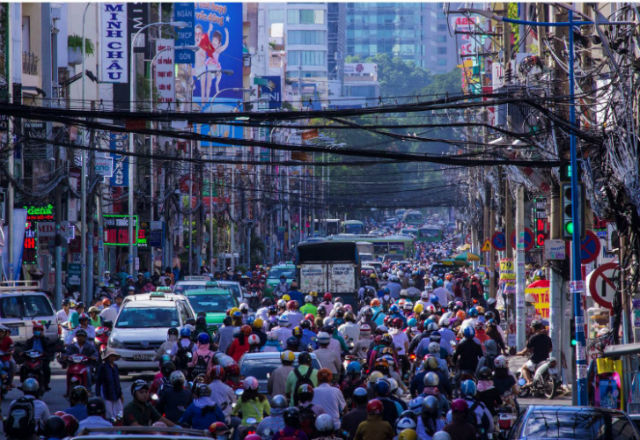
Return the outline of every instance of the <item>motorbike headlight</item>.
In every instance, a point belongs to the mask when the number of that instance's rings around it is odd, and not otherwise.
[[[122,346],[122,341],[118,340],[117,338],[111,337],[109,340],[109,346],[112,348],[121,348]]]

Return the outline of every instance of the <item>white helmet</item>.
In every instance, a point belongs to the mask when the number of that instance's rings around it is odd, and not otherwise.
[[[260,344],[260,340],[259,336],[255,334],[251,334],[250,336],[249,334],[248,341],[249,345],[258,345]]]
[[[281,308],[285,308],[286,306],[286,301],[283,299],[279,299],[277,302],[277,307]]]
[[[429,293],[427,291],[423,291],[420,296],[422,300],[429,300]]]
[[[508,366],[508,360],[505,356],[501,355],[498,355],[494,360],[494,367],[497,368],[507,368]]]
[[[400,434],[399,433],[406,429],[411,429],[415,430],[416,426],[416,423],[412,418],[408,417],[403,417],[398,420],[398,421],[396,425],[396,433]]]
[[[320,415],[316,418],[315,425],[316,430],[321,433],[329,433],[333,432],[335,428],[333,418],[328,414],[325,413]]]
[[[428,352],[432,354],[439,354],[440,352],[440,344],[439,344],[436,342],[430,342],[428,346]]]
[[[278,324],[282,327],[288,327],[290,324],[289,319],[287,315],[281,315],[278,319]]]
[[[318,344],[324,345],[330,343],[331,336],[326,332],[319,332],[317,335],[317,340]]]
[[[442,327],[447,327],[449,324],[449,318],[444,316],[442,317],[441,317],[438,323],[439,326]]]
[[[304,299],[305,302],[308,303],[312,303],[313,301],[313,297],[310,295],[306,295]]]
[[[449,433],[445,431],[438,431],[432,436],[432,440],[451,440],[451,437]]]

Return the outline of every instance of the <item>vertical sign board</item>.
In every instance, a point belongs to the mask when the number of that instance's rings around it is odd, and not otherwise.
[[[192,46],[195,44],[194,39],[194,3],[174,3],[174,21],[186,22],[189,25],[180,29],[176,28],[175,31],[176,35],[175,40],[175,45],[176,49],[175,54],[175,64],[193,64],[195,61],[195,54],[193,50],[189,49],[178,49],[182,46]]]
[[[281,108],[281,103],[282,99],[281,92],[281,76],[264,76],[261,78],[255,78],[254,83],[259,85],[259,108],[277,109]]]
[[[113,132],[110,135],[110,149],[114,151],[111,155],[113,159],[113,173],[110,179],[110,185],[113,187],[127,187],[129,183],[128,178],[129,161],[127,156],[124,156],[118,153],[118,151],[125,151],[127,147],[127,135]]]
[[[156,39],[156,52],[157,56],[155,66],[155,88],[158,94],[158,102],[155,107],[159,110],[169,110],[175,98],[174,41],[171,39]]]
[[[133,45],[133,36],[142,28],[149,23],[149,3],[136,2],[134,3],[127,3],[128,21],[128,32]],[[145,58],[149,59],[152,57],[151,50],[148,40],[148,28],[139,34],[135,42],[134,53],[145,53]]]
[[[126,29],[127,23],[127,11],[125,3],[102,3],[100,6],[100,24],[101,34],[100,39],[101,43],[99,64],[100,68],[100,81],[102,82],[123,84],[128,82],[128,38]]]

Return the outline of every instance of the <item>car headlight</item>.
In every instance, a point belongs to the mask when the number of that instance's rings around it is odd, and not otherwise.
[[[122,346],[122,341],[119,340],[113,337],[112,336],[109,340],[109,346],[112,348],[121,348]]]

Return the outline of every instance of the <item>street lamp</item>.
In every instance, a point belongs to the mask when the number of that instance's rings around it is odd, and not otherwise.
[[[134,205],[133,201],[134,193],[133,183],[134,177],[134,169],[135,161],[133,156],[134,150],[134,138],[133,133],[129,133],[129,151],[130,155],[129,160],[128,181],[128,236],[129,242],[128,271],[132,276],[134,272],[134,257],[135,241],[138,237],[133,237],[134,233],[133,224],[133,217]],[[182,21],[173,21],[169,22],[156,22],[148,24],[140,28],[134,35],[131,40],[130,47],[130,55],[129,59],[130,65],[129,85],[130,93],[130,111],[132,114],[135,110],[134,88],[135,78],[135,68],[134,51],[136,39],[141,32],[150,27],[155,26],[169,25],[181,29],[186,27],[190,24]]]

